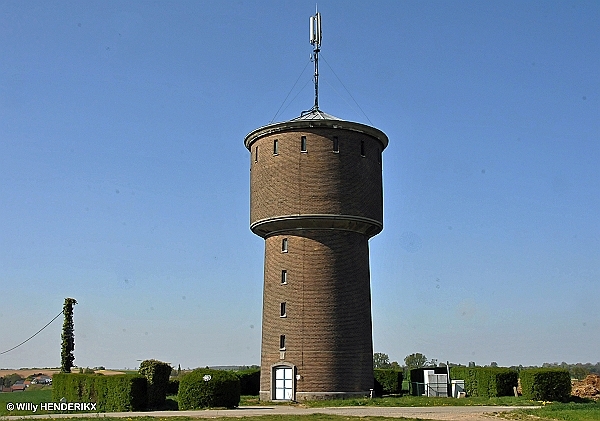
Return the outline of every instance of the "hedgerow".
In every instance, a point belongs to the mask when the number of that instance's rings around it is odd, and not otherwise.
[[[197,409],[209,407],[225,407],[229,408],[238,407],[240,400],[240,379],[233,371],[215,370],[206,368],[204,369],[197,369],[185,375],[180,379],[178,395],[179,410]]]
[[[53,375],[53,384],[52,397],[54,402],[58,402],[63,398],[68,402],[93,402],[97,403],[96,409],[100,412],[112,412],[135,411],[146,409],[147,403],[147,381],[144,376],[134,375],[123,375],[105,376],[97,374],[58,373]]]
[[[238,377],[240,381],[240,385],[241,395],[258,395],[260,388],[260,369],[256,368],[248,368],[250,369],[240,370],[235,372]]]
[[[143,361],[140,365],[139,374],[145,377],[148,383],[147,389],[148,403],[148,408],[158,408],[165,404],[170,375],[173,368],[167,363],[152,359]]]
[[[497,367],[450,367],[451,380],[461,379],[465,381],[465,390],[467,395],[477,397],[489,397],[510,396],[514,394],[514,388],[518,383],[518,372],[509,368]]]
[[[384,394],[398,394],[401,392],[402,386],[403,375],[402,371],[391,369],[374,369],[374,391],[377,396],[381,396]]]
[[[539,368],[535,369],[529,369],[521,370],[520,374],[522,393],[524,397],[534,400],[547,401],[561,401],[565,402],[570,398],[571,392],[571,383],[569,371],[564,369],[554,368]]]

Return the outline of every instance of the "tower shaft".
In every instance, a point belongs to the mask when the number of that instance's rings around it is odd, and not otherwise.
[[[295,386],[295,400],[342,396],[362,395],[373,387],[371,309],[368,248],[368,241],[365,235],[349,231],[323,230],[298,230],[268,237],[265,242],[265,271],[261,367],[274,367],[284,362],[292,363],[298,376]],[[271,369],[261,371],[261,399],[270,400],[276,385],[272,383]],[[281,316],[281,301],[286,303],[286,317]],[[281,245],[285,240],[288,245],[287,252],[281,252]],[[285,346],[281,347],[280,336],[285,334]],[[285,283],[282,282],[282,269],[287,271]]]

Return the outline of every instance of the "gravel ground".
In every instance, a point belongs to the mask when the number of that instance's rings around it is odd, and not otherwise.
[[[351,416],[376,416],[416,418],[437,420],[456,421],[490,421],[499,412],[514,410],[520,408],[512,406],[448,406],[426,407],[372,407],[367,406],[353,407],[303,408],[284,406],[246,406],[235,409],[227,410],[170,411],[136,412],[102,413],[63,414],[54,414],[23,416],[8,416],[0,417],[1,420],[11,420],[45,418],[94,417],[122,417],[151,416],[155,417],[186,416],[200,418],[229,417],[238,417],[262,415],[304,415],[318,413]],[[535,408],[530,406],[526,408]]]

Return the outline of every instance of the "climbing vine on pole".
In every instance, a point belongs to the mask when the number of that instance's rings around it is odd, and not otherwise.
[[[73,306],[78,302],[72,298],[65,298],[63,309],[64,319],[63,328],[61,338],[62,338],[61,361],[61,372],[66,373],[70,373],[75,358],[73,354],[74,348],[74,333],[73,310]]]

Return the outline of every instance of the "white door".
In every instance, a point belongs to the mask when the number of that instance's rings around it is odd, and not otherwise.
[[[275,370],[275,400],[293,400],[293,369],[290,367],[276,367]]]

